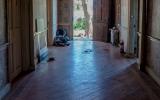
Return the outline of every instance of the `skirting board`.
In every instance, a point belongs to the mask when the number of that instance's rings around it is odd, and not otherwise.
[[[0,100],[1,100],[9,93],[11,86],[12,85],[8,84],[3,88],[2,89],[1,91],[0,89]]]
[[[160,85],[160,78],[152,71],[153,70],[148,67],[146,67],[146,70],[151,77]]]

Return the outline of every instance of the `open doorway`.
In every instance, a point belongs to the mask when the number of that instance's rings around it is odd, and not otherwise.
[[[93,19],[93,0],[73,0],[73,39],[76,40],[92,40],[93,38],[93,21],[92,23]]]

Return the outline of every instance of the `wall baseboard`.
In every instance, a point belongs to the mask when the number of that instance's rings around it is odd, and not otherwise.
[[[0,90],[0,100],[2,100],[9,92],[11,88],[11,84],[7,84],[5,87]]]

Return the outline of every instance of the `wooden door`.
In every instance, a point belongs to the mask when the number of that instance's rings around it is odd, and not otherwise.
[[[73,0],[58,0],[58,28],[63,28],[67,30],[68,35],[72,40],[73,36]]]
[[[20,9],[21,11],[20,7],[21,3],[20,0],[8,0],[8,29],[9,35],[10,51],[9,49],[10,53],[9,55],[10,61],[10,65],[11,65],[9,70],[10,72],[10,78],[11,80],[15,78],[15,77],[21,73],[22,69],[22,52],[21,48],[22,50],[21,29],[21,16]]]
[[[93,5],[93,40],[98,41],[108,41],[108,35],[109,37],[108,31],[108,27],[109,11],[109,2],[111,1],[107,0],[94,0]]]

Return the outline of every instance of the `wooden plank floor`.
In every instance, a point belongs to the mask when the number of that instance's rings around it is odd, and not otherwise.
[[[53,55],[57,59],[53,62],[39,64],[35,72],[33,72],[23,78],[17,82],[13,88],[13,90],[6,98],[6,100],[160,100],[160,87],[147,75],[137,70],[137,64],[135,64],[136,60],[134,59],[127,59],[122,57],[119,53],[119,49],[112,46],[108,44],[100,42],[82,41],[73,41],[69,47],[51,47],[49,50],[51,58]]]

